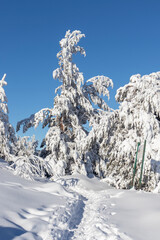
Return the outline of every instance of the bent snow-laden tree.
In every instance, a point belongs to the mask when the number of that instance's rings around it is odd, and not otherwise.
[[[5,80],[6,75],[5,73],[3,77],[0,81],[0,158],[2,158],[8,161],[9,161],[9,155],[12,151],[12,147],[16,139],[15,134],[15,132],[12,126],[9,122],[8,113],[9,113],[7,103],[7,99],[3,86],[7,85],[7,83]]]
[[[109,96],[109,92],[107,88],[112,85],[112,80],[107,77],[102,76],[98,76],[90,79],[84,84],[83,74],[79,70],[75,63],[73,63],[72,58],[73,54],[80,53],[85,56],[85,52],[83,48],[77,45],[81,38],[86,36],[77,30],[72,32],[67,31],[65,37],[60,42],[61,51],[57,55],[59,62],[59,68],[53,71],[53,78],[58,79],[63,84],[56,89],[57,95],[54,100],[54,107],[51,109],[43,109],[29,118],[21,121],[17,124],[17,131],[22,124],[24,133],[29,127],[34,126],[36,127],[41,121],[44,127],[48,125],[49,129],[42,144],[46,148],[42,151],[43,155],[50,165],[50,175],[62,175],[77,172],[85,174],[92,174],[96,168],[93,165],[93,160],[91,156],[98,154],[97,149],[93,150],[91,146],[92,141],[86,140],[90,135],[84,126],[90,121],[92,126],[101,115],[93,106],[94,105],[104,110],[109,110],[108,106],[101,97],[101,94]]]
[[[48,166],[41,157],[37,156],[37,152],[36,149],[38,145],[38,141],[36,141],[34,135],[30,140],[30,137],[26,136],[22,137],[18,137],[16,142],[15,144],[14,151],[12,155],[10,155],[10,160],[12,160],[10,167],[14,172],[15,174],[27,179],[31,179],[30,180],[37,178],[35,177],[45,177],[48,171]]]
[[[138,159],[134,185],[137,189],[139,187],[139,183],[142,160],[143,144],[146,139],[146,149],[142,185],[143,189],[150,191],[156,188],[160,179],[160,107],[160,72],[159,72],[148,75],[142,76],[138,74],[131,77],[129,84],[126,85],[117,90],[116,99],[120,104],[119,110],[115,111],[112,117],[112,126],[109,131],[109,138],[106,139],[106,144],[102,147],[103,157],[108,159],[107,172],[106,176],[111,177],[115,186],[119,188],[128,188],[132,186],[133,170],[133,165],[136,157],[137,143],[141,143],[138,155]]]

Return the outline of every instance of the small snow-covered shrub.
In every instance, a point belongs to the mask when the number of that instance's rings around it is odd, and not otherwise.
[[[10,155],[9,161],[10,163],[10,168],[13,169],[15,174],[25,178],[31,180],[37,177],[44,177],[49,176],[50,168],[50,166],[41,157],[37,156],[36,150],[38,143],[35,139],[34,135],[30,140],[30,137],[26,136],[24,137],[18,137],[17,140],[14,150],[14,155]]]
[[[12,163],[10,166],[10,168],[14,170],[14,174],[17,175],[18,175],[26,179],[32,180],[38,177],[46,177],[49,171],[49,166],[47,166],[46,162],[41,158],[37,156],[33,155],[29,156],[24,156],[12,157]]]
[[[17,138],[16,144],[15,142],[14,152],[13,152],[15,156],[28,156],[28,157],[32,155],[37,155],[37,150],[36,150],[38,145],[38,141],[35,138],[35,136],[30,137],[28,136],[20,137],[19,135]]]

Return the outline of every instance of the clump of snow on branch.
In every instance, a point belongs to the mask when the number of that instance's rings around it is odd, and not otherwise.
[[[97,76],[92,78],[87,81],[86,82],[83,87],[83,91],[86,98],[90,99],[91,101],[92,102],[100,108],[104,110],[109,110],[109,108],[105,101],[101,98],[101,95],[106,96],[107,96],[109,100],[109,92],[108,88],[110,85],[113,89],[113,83],[111,79],[107,77],[103,76]]]
[[[22,120],[17,123],[16,131],[19,131],[21,126],[23,125],[23,133],[24,133],[29,129],[27,128],[34,127],[38,127],[39,123],[43,123],[42,127],[44,127],[50,123],[51,116],[52,116],[51,114],[52,110],[48,108],[46,108],[41,110],[37,113],[33,114],[28,118]]]

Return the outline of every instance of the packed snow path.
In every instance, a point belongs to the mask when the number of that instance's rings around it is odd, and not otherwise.
[[[129,238],[124,234],[119,232],[119,230],[113,225],[108,222],[110,216],[115,214],[117,213],[113,212],[112,208],[115,204],[110,204],[110,199],[109,195],[108,196],[107,192],[96,192],[98,193],[96,195],[95,192],[85,193],[86,198],[87,198],[85,207],[83,217],[77,229],[75,230],[74,235],[72,239],[75,240],[79,239],[80,240],[109,240],[124,239],[129,240]]]
[[[79,224],[74,230],[74,232],[72,228],[72,235],[69,239],[64,237],[64,240],[121,240],[132,240],[127,236],[119,230],[116,226],[110,223],[110,217],[116,214],[114,211],[114,207],[115,205],[111,199],[112,197],[117,198],[122,193],[118,193],[112,196],[108,193],[109,189],[106,189],[106,184],[100,184],[95,180],[88,180],[88,184],[86,178],[82,178],[79,184],[74,185],[75,179],[58,180],[65,186],[68,187],[79,194],[81,194],[84,201],[84,209],[80,208],[82,212],[80,213],[79,218]],[[86,185],[86,190],[85,188]],[[77,216],[76,219],[77,221]]]

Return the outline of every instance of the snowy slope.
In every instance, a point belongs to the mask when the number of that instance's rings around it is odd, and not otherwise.
[[[132,190],[117,190],[110,187],[104,182],[95,178],[89,179],[81,175],[68,176],[56,180],[56,182],[46,182],[45,180],[33,181],[28,181],[16,176],[10,171],[6,169],[6,165],[2,160],[0,163],[0,191],[1,195],[0,200],[0,240],[9,240],[13,239],[18,240],[92,240],[152,240],[150,239],[159,240],[160,236],[160,195],[158,194],[139,192]]]
[[[64,189],[61,185],[54,182],[33,182],[22,179],[19,177],[15,176],[7,170],[3,169],[4,168],[3,163],[1,163],[0,174],[0,190],[1,194],[0,201],[0,240],[21,239],[25,239],[29,240],[36,239],[61,239],[56,236],[60,231],[61,236],[65,230],[65,235],[67,235],[68,226],[69,225],[65,226],[65,221],[71,221],[71,213],[76,211],[76,206],[80,204],[78,195],[69,192]],[[55,229],[55,233],[51,234],[52,229]],[[52,235],[53,237],[49,236]]]

